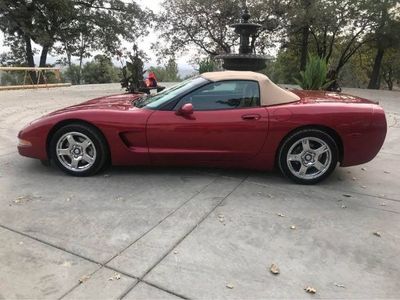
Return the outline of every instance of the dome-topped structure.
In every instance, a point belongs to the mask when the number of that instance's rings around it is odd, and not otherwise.
[[[224,69],[231,70],[254,71],[258,71],[263,69],[266,67],[265,63],[266,57],[261,55],[257,55],[255,52],[254,46],[251,45],[250,40],[250,36],[254,35],[261,29],[262,25],[255,23],[249,22],[251,15],[250,16],[245,0],[243,6],[243,12],[241,16],[241,22],[229,25],[234,28],[235,33],[240,34],[240,45],[238,54],[222,54],[215,57],[223,60],[223,65]]]

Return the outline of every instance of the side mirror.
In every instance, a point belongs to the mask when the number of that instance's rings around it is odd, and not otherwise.
[[[182,115],[189,115],[193,114],[193,105],[191,103],[187,103],[183,105],[177,112],[177,114]]]

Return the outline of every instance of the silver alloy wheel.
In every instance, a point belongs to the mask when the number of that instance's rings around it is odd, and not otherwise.
[[[86,170],[93,166],[95,162],[96,158],[96,150],[95,146],[90,138],[86,135],[82,133],[78,132],[68,132],[63,135],[57,142],[56,147],[56,152],[57,158],[62,165],[68,169],[75,172],[81,172]]]
[[[299,178],[308,180],[317,178],[324,174],[328,170],[332,160],[332,153],[330,148],[327,143],[320,139],[315,137],[305,137],[295,142],[290,148],[287,155],[287,164],[290,171],[293,175]]]

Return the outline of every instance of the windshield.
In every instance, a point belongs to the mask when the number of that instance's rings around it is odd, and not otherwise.
[[[156,108],[172,99],[181,94],[184,94],[194,88],[208,82],[207,80],[201,77],[196,77],[184,81],[178,84],[164,90],[154,95],[146,96],[134,102],[134,106],[139,108],[143,107],[152,108]]]

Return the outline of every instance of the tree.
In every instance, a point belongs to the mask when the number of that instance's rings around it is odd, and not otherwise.
[[[313,23],[316,15],[316,1],[312,0],[297,0],[292,2],[292,5],[288,6],[287,12],[285,18],[285,19],[289,21],[286,28],[288,36],[292,36],[291,42],[297,41],[298,45],[300,49],[300,71],[304,71],[307,63],[307,56],[309,52],[309,45],[310,27]]]
[[[398,17],[399,12],[395,8],[398,1],[394,0],[383,0],[381,1],[377,1],[376,6],[377,13],[376,28],[373,34],[373,45],[376,49],[376,54],[374,60],[373,68],[368,86],[369,89],[380,89],[380,72],[385,53],[391,48],[396,49],[394,48],[400,49],[400,21]]]
[[[400,58],[399,51],[396,49],[392,48],[392,49],[387,50],[383,59],[382,66],[382,77],[385,82],[386,83],[389,90],[393,90],[394,83],[395,81],[400,82]]]
[[[72,57],[78,57],[79,65],[79,69],[77,81],[80,82],[80,78],[81,70],[84,58],[90,57],[92,51],[96,51],[100,50],[109,55],[115,54],[120,47],[122,38],[128,41],[133,42],[140,36],[147,34],[147,31],[153,18],[153,14],[150,11],[141,9],[135,2],[128,3],[121,0],[87,0],[85,1],[78,1],[80,8],[76,15],[75,22],[60,34],[61,47],[57,49],[59,53],[66,55],[68,65],[72,64]]]
[[[164,9],[157,18],[157,29],[161,31],[161,38],[164,42],[154,45],[164,57],[172,54],[181,53],[194,46],[201,52],[209,56],[215,56],[219,54],[232,52],[234,48],[238,45],[238,35],[228,26],[236,22],[240,17],[242,6],[242,1],[236,0],[164,0],[162,6]],[[282,14],[281,3],[286,2],[282,0],[254,1],[247,2],[253,20],[264,25],[262,29],[259,33],[258,46],[261,52],[265,49],[268,42],[266,33],[277,30],[279,22],[277,20],[280,14]],[[252,39],[252,45],[256,42],[256,35]]]
[[[20,47],[23,42],[24,47],[26,63],[29,67],[35,67],[34,58],[34,53],[31,42],[34,28],[33,19],[33,14],[35,5],[33,1],[15,0],[0,0],[0,28],[5,34],[7,40],[8,35],[12,39],[18,39]],[[36,74],[32,71],[30,75],[33,81],[36,81]]]
[[[56,41],[57,32],[63,30],[63,26],[67,25],[71,19],[74,7],[72,1],[62,0],[57,1],[53,0],[37,0],[33,1],[25,0],[0,0],[0,28],[7,35],[17,37],[25,43],[26,60],[29,67],[35,67],[31,40],[42,46],[39,66],[45,66],[48,53]]]
[[[35,66],[33,58],[32,41],[42,46],[39,66],[45,66],[48,53],[53,50],[56,42],[61,42],[61,46],[56,49],[58,53],[66,53],[68,63],[70,67],[72,63],[71,56],[78,56],[80,61],[80,69],[84,58],[90,56],[90,52],[94,50],[102,50],[108,54],[112,54],[120,46],[121,38],[132,41],[145,32],[151,20],[151,13],[142,9],[133,1],[129,3],[123,0],[0,0],[0,29],[8,35],[18,38],[25,43],[26,63],[31,67]]]
[[[276,58],[273,62],[269,69],[266,70],[266,75],[269,75],[274,82],[278,83],[282,83],[295,84],[295,78],[299,73],[299,56],[295,49],[291,47],[286,47],[279,50]]]
[[[182,80],[179,76],[178,71],[178,67],[174,57],[173,57],[171,58],[170,58],[165,66],[150,67],[149,70],[150,71],[155,73],[157,80],[161,81],[162,82],[177,82]]]
[[[84,82],[87,84],[106,83],[119,82],[118,69],[112,64],[111,59],[103,55],[96,55],[92,61],[85,64],[82,73]]]
[[[217,64],[215,60],[209,57],[208,57],[204,59],[201,59],[198,63],[199,67],[198,72],[201,74],[207,72],[217,71]]]
[[[324,58],[329,66],[329,79],[333,80],[332,85],[337,86],[336,80],[343,68],[349,61],[359,50],[360,48],[371,40],[371,33],[374,29],[376,16],[376,0],[294,0],[292,6],[285,16],[287,20],[286,24],[287,40],[285,44],[300,56],[300,71],[305,65],[305,54],[308,52],[312,54],[317,54],[320,58]]]
[[[7,46],[10,50],[7,52],[0,54],[0,65],[13,66],[26,66],[26,58],[25,45],[23,41],[17,36],[13,35],[6,35],[5,38],[3,46]],[[33,50],[33,54],[37,52]]]

